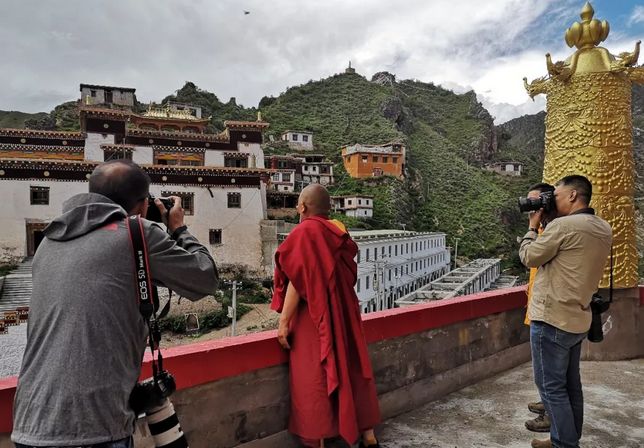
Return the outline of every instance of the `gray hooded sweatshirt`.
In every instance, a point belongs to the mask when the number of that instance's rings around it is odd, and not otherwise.
[[[90,193],[75,196],[65,202],[62,215],[51,222],[33,260],[33,292],[30,305],[26,347],[15,397],[13,441],[24,445],[41,446],[82,446],[122,439],[132,435],[135,416],[128,405],[129,396],[138,378],[145,347],[147,331],[137,305],[134,261],[128,233],[125,225],[126,211],[103,195]],[[143,219],[152,278],[184,297],[195,300],[214,292],[217,284],[217,270],[208,250],[186,231],[182,232],[175,241],[157,224]]]

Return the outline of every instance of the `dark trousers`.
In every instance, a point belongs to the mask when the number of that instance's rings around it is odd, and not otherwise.
[[[120,440],[91,445],[82,446],[64,447],[65,448],[133,448],[134,446],[132,437],[128,437]],[[15,447],[18,448],[44,448],[42,447],[34,447],[27,445],[17,444],[16,442]],[[64,448],[62,447],[45,447],[48,448]]]
[[[552,421],[550,430],[552,445],[557,448],[578,448],[580,439],[582,435],[583,417],[583,397],[580,373],[580,365],[581,343],[586,337],[587,333],[579,334],[566,332],[543,322],[533,321],[531,325],[530,334],[534,375],[536,384],[547,413]]]

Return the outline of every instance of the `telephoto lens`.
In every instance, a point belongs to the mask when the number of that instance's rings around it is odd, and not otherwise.
[[[155,447],[160,448],[188,448],[188,442],[182,430],[173,405],[167,397],[161,406],[151,409],[146,412],[146,422],[154,441]]]

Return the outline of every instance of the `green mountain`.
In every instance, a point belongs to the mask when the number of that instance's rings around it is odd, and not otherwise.
[[[170,95],[164,98],[161,102],[172,101],[184,103],[202,107],[202,117],[210,117],[211,124],[210,131],[224,131],[224,120],[255,120],[257,117],[257,109],[253,108],[245,108],[236,104],[235,98],[231,98],[227,103],[222,103],[215,94],[199,89],[193,82],[186,82],[182,88],[176,91],[174,95]]]
[[[48,116],[48,114],[43,112],[37,113],[27,113],[16,111],[0,111],[0,128],[16,128],[20,129],[26,127],[25,122],[31,120],[35,120],[42,119]]]
[[[482,166],[490,160],[514,158],[514,151],[498,144],[492,118],[476,99],[474,92],[459,95],[429,83],[414,81],[396,81],[392,74],[378,72],[371,82],[360,75],[348,73],[291,88],[275,99],[263,100],[262,112],[271,125],[270,131],[276,138],[285,129],[305,129],[313,132],[317,151],[324,153],[336,162],[336,186],[330,190],[335,194],[355,192],[375,195],[374,219],[367,224],[377,228],[402,228],[425,231],[442,231],[448,233],[448,244],[454,244],[454,238],[459,238],[459,254],[469,257],[500,256],[516,264],[516,236],[526,227],[516,208],[516,200],[541,173],[534,165],[524,177],[505,177],[483,170]],[[339,147],[344,144],[361,143],[380,144],[394,139],[401,140],[406,144],[408,153],[407,177],[403,180],[387,177],[359,180],[348,177],[341,163]]]
[[[52,130],[75,131],[80,130],[79,114],[77,101],[70,101],[57,106],[49,113],[41,112],[32,114],[14,111],[0,111],[0,128],[23,128],[43,130]]]
[[[200,89],[191,82],[164,99],[202,106],[204,116],[211,116],[211,131],[223,130],[223,120],[256,120],[258,109],[271,124],[265,149],[267,154],[294,152],[278,139],[286,129],[308,130],[314,133],[315,152],[322,153],[335,162],[336,185],[331,188],[332,194],[362,193],[375,195],[374,219],[366,222],[343,218],[349,225],[370,228],[403,228],[422,231],[440,231],[448,233],[448,244],[453,246],[458,238],[459,255],[467,257],[502,257],[507,267],[521,269],[517,253],[516,236],[523,233],[528,219],[518,213],[516,199],[525,194],[529,186],[542,178],[545,113],[520,117],[495,127],[492,118],[477,100],[474,91],[459,95],[435,85],[414,80],[396,80],[394,75],[382,71],[369,80],[355,73],[345,73],[291,88],[276,97],[263,97],[258,108],[245,108],[236,104],[234,98],[223,104],[215,94]],[[399,139],[406,144],[408,157],[405,180],[388,176],[360,180],[349,177],[343,167],[339,147],[354,143],[380,144]],[[69,102],[59,106],[49,114],[22,114],[18,112],[0,112],[0,126],[66,129],[78,129],[77,102]],[[633,89],[633,120],[635,128],[635,150],[638,178],[638,198],[644,196],[644,87]],[[496,161],[516,161],[524,164],[524,174],[519,177],[504,176],[484,170],[484,165]],[[640,212],[638,231],[644,232],[643,218]],[[644,234],[639,234],[640,247],[644,248]],[[141,111],[147,106],[137,103],[136,110]],[[641,212],[644,202],[637,201]]]

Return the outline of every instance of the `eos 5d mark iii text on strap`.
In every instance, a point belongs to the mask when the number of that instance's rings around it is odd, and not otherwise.
[[[163,368],[163,359],[159,349],[159,344],[161,335],[158,325],[156,312],[159,306],[158,295],[150,274],[150,268],[142,221],[137,215],[125,219],[132,246],[135,264],[136,292],[140,312],[148,328],[149,334],[149,344],[152,355],[152,366],[153,376],[136,384],[130,396],[129,402],[130,406],[137,415],[145,414],[148,427],[157,448],[188,448],[188,444],[173,406],[168,397],[176,390],[176,384],[172,375]],[[167,312],[168,303],[160,315]],[[157,359],[153,356],[157,351]]]

